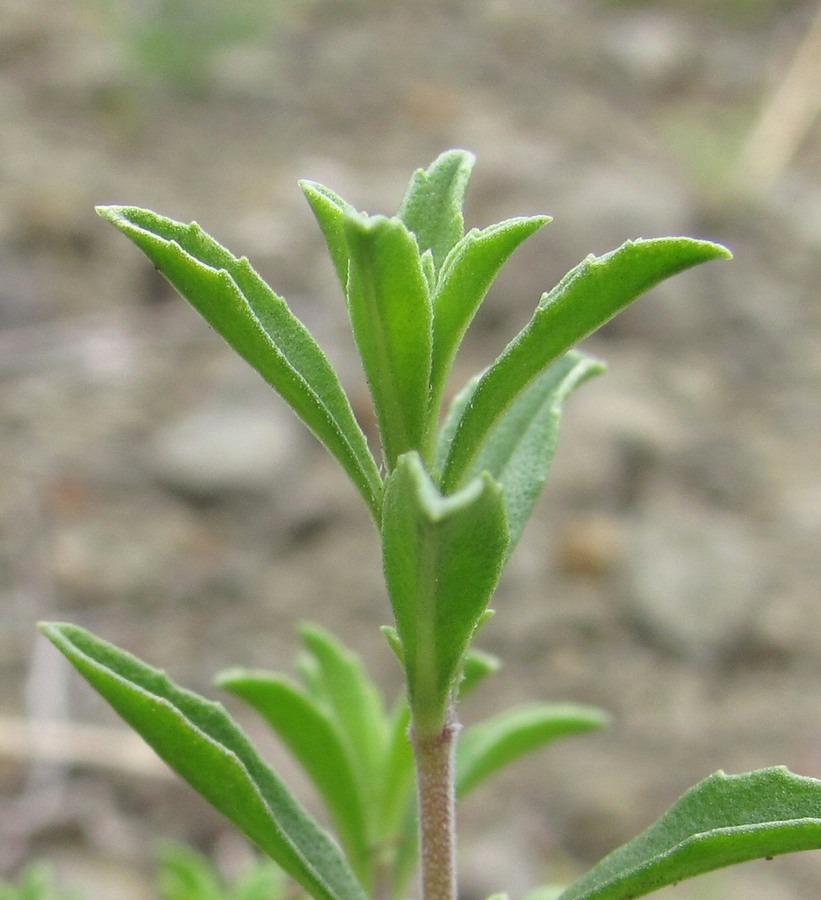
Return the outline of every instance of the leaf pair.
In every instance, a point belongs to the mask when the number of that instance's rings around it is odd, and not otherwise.
[[[475,157],[465,151],[453,150],[440,155],[427,170],[418,170],[410,181],[397,217],[360,215],[352,206],[324,186],[303,180],[301,186],[319,223],[347,301],[352,328],[372,395],[387,471],[392,471],[402,453],[416,450],[426,459],[433,445],[443,391],[457,349],[470,322],[502,264],[525,238],[550,220],[545,216],[513,220],[465,235],[461,204]]]
[[[664,238],[631,242],[601,257],[590,256],[565,276],[553,290],[543,295],[531,321],[513,340],[488,370],[481,375],[460,412],[450,426],[447,438],[440,447],[442,488],[446,493],[454,490],[470,476],[497,428],[507,430],[506,420],[513,405],[529,385],[579,342],[609,320],[642,293],[666,278],[702,262],[731,256],[726,249],[713,243],[685,238]]]
[[[508,534],[501,486],[485,474],[451,497],[442,497],[416,453],[403,456],[387,481],[383,509],[382,539],[385,576],[394,616],[415,731],[420,739],[438,734],[443,727],[452,694],[461,676],[461,663],[498,580],[508,544]]]
[[[336,828],[351,865],[369,893],[380,880],[391,885],[392,895],[399,898],[416,856],[412,754],[408,734],[410,715],[404,697],[387,713],[383,697],[366,672],[359,658],[330,634],[314,626],[303,626],[300,633],[308,651],[300,666],[303,685],[273,672],[236,669],[219,676],[218,684],[245,700],[260,713],[293,754],[315,785]],[[463,798],[496,771],[554,740],[604,726],[609,718],[598,709],[568,704],[529,704],[465,728],[457,748],[457,794]],[[495,661],[479,654],[469,654],[462,691],[469,690],[498,667]]]
[[[375,848],[390,845],[400,826],[408,793],[412,786],[412,763],[406,737],[407,715],[400,709],[387,718],[381,695],[368,678],[358,658],[327,633],[317,627],[303,626],[300,632],[308,653],[301,663],[303,686],[277,673],[237,669],[221,674],[217,684],[244,699],[261,714],[309,775],[326,806],[351,866],[368,891],[373,889]]]

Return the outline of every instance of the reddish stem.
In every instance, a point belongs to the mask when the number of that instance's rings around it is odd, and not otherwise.
[[[417,773],[422,889],[423,900],[457,900],[455,816],[455,743],[459,727],[451,713],[440,734],[421,738],[414,736],[413,742]]]

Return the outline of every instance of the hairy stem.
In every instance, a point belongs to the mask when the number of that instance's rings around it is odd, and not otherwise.
[[[451,710],[442,731],[432,736],[414,736],[413,743],[417,774],[422,890],[423,900],[457,900],[455,814],[455,742],[459,727]]]

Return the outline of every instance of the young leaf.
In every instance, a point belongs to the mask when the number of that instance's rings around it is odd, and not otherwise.
[[[464,236],[453,248],[442,266],[437,289],[433,298],[434,321],[433,326],[432,401],[438,406],[453,359],[464,334],[497,274],[506,260],[523,241],[550,221],[546,215],[508,220],[479,231],[474,229]]]
[[[169,844],[162,847],[158,856],[158,891],[160,900],[284,900],[286,893],[286,877],[280,868],[270,861],[264,860],[257,861],[242,874],[231,888],[226,885],[215,863],[208,857],[184,845]]]
[[[290,895],[286,881],[281,870],[270,863],[259,862],[237,880],[229,900],[286,900]]]
[[[160,850],[159,861],[158,887],[160,900],[225,900],[225,891],[214,867],[207,857],[188,847],[181,845],[167,845]]]
[[[604,371],[604,364],[576,351],[569,351],[540,374],[516,397],[490,431],[471,465],[469,477],[487,470],[503,487],[510,534],[508,555],[513,551],[543,487],[555,452],[563,404],[571,392],[589,378]],[[481,376],[477,376],[454,399],[440,435],[439,457],[444,459],[457,426],[471,401]]]
[[[437,275],[436,274],[432,251],[429,249],[420,254],[420,263],[427,286],[429,294],[432,296],[436,286]]]
[[[98,207],[98,212],[131,239],[219,334],[276,389],[346,470],[365,500],[373,516],[378,518],[381,487],[380,474],[334,370],[306,328],[243,258],[236,258],[194,224],[185,225],[135,207]]]
[[[296,801],[220,705],[176,686],[164,673],[73,625],[43,622],[41,630],[130,726],[136,730],[167,764],[240,829],[314,897],[324,900],[365,900],[365,894],[336,844]]]
[[[565,276],[553,290],[543,295],[532,319],[482,376],[457,426],[443,470],[442,488],[448,494],[465,480],[489,432],[518,394],[541,372],[579,341],[606,322],[638,296],[662,280],[697,264],[713,259],[730,257],[729,250],[716,244],[685,238],[663,238],[630,242],[602,257],[590,256]]]
[[[233,669],[221,674],[216,681],[219,686],[242,698],[260,714],[282,740],[312,780],[325,804],[348,857],[360,881],[367,885],[371,847],[369,832],[369,815],[349,745],[333,718],[300,688],[284,677],[273,673],[240,669]]]
[[[300,628],[300,636],[317,665],[315,677],[315,696],[324,700],[325,711],[336,721],[338,731],[348,748],[348,754],[357,774],[359,789],[365,800],[366,810],[372,806],[373,797],[378,790],[377,775],[381,768],[387,737],[387,729],[382,697],[365,670],[360,658],[330,633],[314,625],[303,624]]]
[[[80,896],[74,892],[64,891],[56,886],[54,876],[50,867],[41,863],[33,863],[25,868],[17,877],[16,884],[5,880],[0,880],[0,900],[81,900]]]
[[[507,543],[507,532],[501,488],[485,473],[453,496],[441,497],[415,452],[402,456],[387,483],[383,512],[383,556],[386,581],[402,646],[416,736],[422,738],[437,735],[443,726],[452,690],[457,689],[463,657],[499,577]]]
[[[405,698],[402,697],[393,710],[381,777],[381,793],[379,803],[379,825],[378,832],[380,840],[389,844],[394,842],[402,830],[403,824],[413,799],[414,777],[413,757],[409,735],[410,721],[410,712]]]
[[[380,629],[394,655],[401,666],[404,667],[404,659],[401,640],[395,627],[388,625],[382,625]]]
[[[349,258],[347,244],[344,231],[344,221],[346,213],[355,213],[355,209],[331,190],[315,182],[301,180],[299,184],[319,224],[325,240],[344,294],[347,290]]]
[[[465,193],[476,156],[464,150],[451,150],[443,153],[426,169],[418,169],[411,178],[397,216],[415,236],[420,254],[431,249],[435,267],[438,271],[450,250],[463,237],[464,223],[462,210]]]
[[[643,896],[670,884],[723,867],[758,858],[767,858],[795,851],[821,848],[821,781],[793,774],[784,767],[774,767],[739,775],[713,774],[689,790],[647,830],[606,857],[560,895],[560,900],[625,900]]]
[[[463,698],[473,691],[477,685],[489,675],[493,674],[499,670],[501,666],[499,659],[491,654],[471,647],[465,656],[461,682],[459,686],[459,699]]]
[[[350,318],[372,396],[387,469],[392,471],[399,454],[425,446],[429,429],[429,389],[432,317],[429,294],[414,237],[400,221],[379,216],[370,217],[348,214],[345,220],[345,233],[350,255],[348,298]]]
[[[456,788],[458,796],[463,797],[493,773],[528,753],[555,739],[587,732],[605,726],[609,721],[607,714],[597,708],[566,704],[533,704],[515,708],[465,729],[457,743],[457,767]]]

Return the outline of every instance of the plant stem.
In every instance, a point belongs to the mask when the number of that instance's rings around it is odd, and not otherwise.
[[[440,733],[421,737],[414,734],[413,743],[417,774],[422,890],[423,900],[457,900],[455,808],[455,742],[459,728],[452,707]]]

